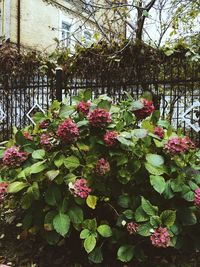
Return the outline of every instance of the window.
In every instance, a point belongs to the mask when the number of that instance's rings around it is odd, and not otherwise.
[[[86,30],[84,32],[84,37],[86,45],[90,45],[92,42],[92,36],[91,32],[90,32]]]
[[[71,25],[70,24],[63,21],[62,22],[62,27],[61,31],[62,35],[61,34],[62,46],[65,47],[69,47],[71,42],[70,32],[71,28]]]

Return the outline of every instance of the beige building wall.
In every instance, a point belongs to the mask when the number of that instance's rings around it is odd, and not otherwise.
[[[77,4],[70,3],[70,0],[51,0],[52,4],[48,4],[46,0],[20,0],[20,45],[23,47],[49,52],[54,50],[58,44],[54,39],[61,40],[62,38],[62,21],[70,25],[70,37],[71,41],[70,45],[73,51],[74,44],[77,42],[83,42],[85,34],[89,32],[91,36],[96,32],[99,31],[98,27],[95,27],[95,23],[92,17],[87,21],[88,13],[83,12],[82,5],[76,0]],[[0,9],[2,9],[2,18],[0,21],[0,35],[7,32],[7,39],[10,38],[11,43],[18,43],[18,0],[0,0]],[[95,19],[105,27],[105,21],[103,25],[103,20],[105,16],[108,17],[112,16],[111,12],[101,11],[95,14]],[[111,24],[110,29],[113,25],[113,32],[115,32],[114,25]],[[62,45],[63,41],[59,43]],[[101,0],[100,3],[105,0]]]

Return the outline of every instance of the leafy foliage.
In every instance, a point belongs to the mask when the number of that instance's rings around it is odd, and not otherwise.
[[[47,114],[36,114],[36,126],[29,126],[28,130],[33,140],[25,138],[22,144],[16,136],[1,148],[1,153],[3,159],[6,149],[13,145],[28,153],[28,159],[19,166],[15,167],[6,167],[1,160],[0,176],[9,183],[7,197],[2,196],[4,206],[10,209],[16,209],[20,211],[17,220],[23,225],[23,232],[27,235],[37,234],[41,236],[51,245],[61,244],[66,238],[70,241],[75,238],[80,247],[84,249],[89,261],[97,264],[106,262],[107,255],[110,253],[121,262],[130,262],[145,261],[151,250],[157,250],[156,246],[164,248],[171,247],[176,249],[194,251],[199,248],[199,222],[198,201],[194,202],[200,185],[199,172],[199,152],[192,146],[186,144],[184,153],[171,154],[165,147],[171,137],[178,136],[175,132],[164,130],[165,134],[163,139],[154,134],[154,128],[162,123],[155,119],[154,114],[144,119],[139,129],[137,118],[133,115],[133,100],[129,98],[116,105],[111,105],[110,99],[103,95],[91,102],[89,113],[106,107],[104,113],[97,113],[100,127],[96,127],[97,120],[95,117],[95,126],[90,123],[87,115],[77,111],[77,106],[80,101],[86,102],[90,99],[91,91],[85,91],[73,99],[72,106],[58,105],[54,103]],[[56,133],[58,128],[65,119],[72,120],[77,125],[76,134],[77,138],[68,143],[60,140]],[[51,146],[46,147],[40,141],[41,135],[48,132],[53,138],[45,139]],[[48,118],[49,124],[44,128],[40,129],[39,124]],[[106,121],[104,115],[109,111],[110,119]],[[116,135],[107,135],[108,131],[115,131]],[[15,134],[22,137],[24,129]],[[136,103],[134,106],[140,109],[144,108]],[[74,127],[67,131],[72,135]],[[168,123],[162,121],[167,127],[171,127]],[[113,142],[108,142],[111,137]],[[65,112],[70,109],[70,113]],[[104,138],[106,133],[106,143]],[[116,138],[115,143],[112,138]]]

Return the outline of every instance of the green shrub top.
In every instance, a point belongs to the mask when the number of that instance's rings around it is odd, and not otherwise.
[[[199,152],[191,140],[180,133],[175,133],[168,122],[159,119],[159,112],[155,110],[152,101],[146,98],[135,101],[130,97],[116,105],[112,104],[112,100],[104,94],[91,102],[91,91],[84,91],[74,98],[70,106],[67,99],[65,104],[54,102],[47,114],[37,113],[34,118],[36,125],[15,132],[13,139],[1,146],[1,166],[0,201],[5,203],[13,209],[20,209],[23,231],[32,234],[40,234],[50,244],[57,244],[63,239],[78,238],[80,248],[84,247],[90,261],[94,263],[102,263],[108,250],[114,252],[117,259],[123,262],[130,262],[133,258],[143,262],[151,249],[172,247],[182,250],[187,249],[195,251],[200,248],[200,234],[199,215],[200,195]]]

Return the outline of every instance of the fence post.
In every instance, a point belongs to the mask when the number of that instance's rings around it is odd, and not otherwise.
[[[56,99],[60,102],[62,102],[62,69],[61,67],[57,67],[56,70]]]

